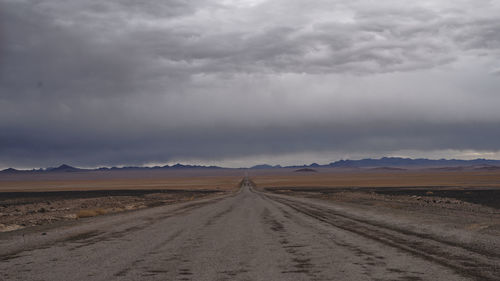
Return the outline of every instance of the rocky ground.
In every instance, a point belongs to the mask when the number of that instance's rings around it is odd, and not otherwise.
[[[280,194],[334,201],[338,204],[352,205],[369,211],[393,214],[397,216],[411,218],[426,224],[442,225],[451,229],[473,230],[478,233],[494,235],[500,235],[500,190],[496,189],[452,188],[448,187],[444,188],[435,187],[431,188],[337,188],[295,188],[267,188],[267,190]]]
[[[76,220],[80,218],[120,212],[188,201],[220,194],[225,192],[214,190],[198,190],[194,191],[182,190],[114,190],[110,191],[78,191],[56,192],[8,192],[0,193],[0,232],[10,231],[30,226],[41,225],[66,220]]]

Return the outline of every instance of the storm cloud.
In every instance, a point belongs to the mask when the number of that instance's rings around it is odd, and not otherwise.
[[[440,151],[456,151],[459,159],[462,151],[499,155],[500,147],[500,5],[498,1],[477,0],[404,2],[395,0],[371,1],[240,0],[184,1],[0,0],[0,167],[33,167],[55,165],[63,162],[83,166],[116,165],[135,165],[180,161],[223,164],[255,155],[272,157],[305,153],[330,154],[332,161],[343,155],[386,155],[408,150],[424,153],[431,151],[438,157]],[[316,160],[299,158],[293,160],[298,164]]]

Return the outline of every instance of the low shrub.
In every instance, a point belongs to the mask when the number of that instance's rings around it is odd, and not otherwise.
[[[104,209],[100,208],[95,208],[97,209],[87,209],[81,210],[76,214],[77,218],[93,217],[96,216],[105,214],[108,212]]]

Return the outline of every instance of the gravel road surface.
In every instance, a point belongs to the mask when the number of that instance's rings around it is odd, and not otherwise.
[[[87,219],[76,222],[4,233],[0,233],[0,280],[211,280],[454,280],[500,280],[500,253],[449,241],[439,236],[419,232],[392,222],[389,215],[385,223],[350,209],[311,199],[257,192],[246,179],[239,192],[232,195]]]

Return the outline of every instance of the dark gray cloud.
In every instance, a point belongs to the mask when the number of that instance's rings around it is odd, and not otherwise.
[[[500,104],[498,70],[500,66],[500,5],[494,1],[427,1],[411,4],[398,1],[278,1],[132,1],[60,1],[52,0],[24,1],[0,0],[0,166],[43,166],[66,162],[81,165],[137,164],[192,159],[199,161],[227,161],[252,155],[283,155],[304,152],[318,152],[372,154],[412,149],[425,152],[443,150],[493,152],[500,151],[498,142],[500,114],[496,107]]]

